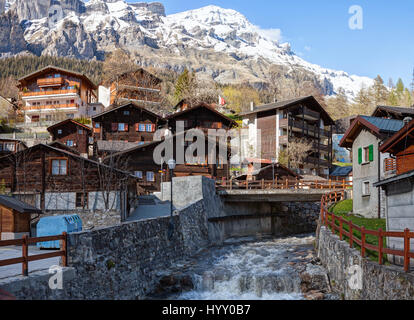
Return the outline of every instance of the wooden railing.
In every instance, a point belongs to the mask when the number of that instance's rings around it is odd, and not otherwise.
[[[71,103],[69,104],[62,104],[46,105],[30,106],[26,106],[25,110],[36,110],[49,109],[58,110],[62,108],[79,108],[79,105],[75,103]]]
[[[342,180],[327,180],[323,181],[313,180],[285,179],[276,178],[275,180],[240,181],[236,180],[216,180],[216,188],[219,190],[231,190],[235,189],[258,190],[285,189],[300,189],[307,190],[311,189],[332,190],[344,190],[348,188],[352,188],[352,181]]]
[[[396,159],[390,158],[384,160],[385,168],[385,172],[389,172],[396,171],[397,169],[397,164]]]
[[[29,262],[47,259],[57,257],[62,257],[62,266],[67,267],[67,233],[63,231],[62,235],[50,236],[45,237],[29,238],[26,234],[22,239],[12,240],[4,240],[0,241],[0,247],[9,246],[22,246],[22,256],[20,257],[9,259],[4,260],[0,260],[0,267],[10,265],[18,264],[22,264],[22,276],[28,276],[28,266]],[[36,244],[40,242],[55,241],[60,239],[60,250],[55,252],[48,253],[29,256],[28,250],[30,244]]]
[[[68,94],[73,93],[78,94],[79,92],[79,90],[75,89],[68,89],[66,90],[58,90],[40,91],[32,91],[22,92],[22,96],[26,96],[24,97],[31,96],[38,96],[53,95]]]
[[[46,78],[38,79],[37,82],[38,86],[42,86],[63,85],[64,81],[65,80],[61,77],[57,77],[59,78]]]
[[[340,216],[337,216],[329,211],[329,207],[333,204],[344,199],[345,191],[327,194],[322,197],[321,208],[321,221],[326,227],[331,229],[332,233],[338,233],[341,241],[347,238],[352,249],[355,244],[359,246],[361,251],[361,255],[364,259],[366,256],[366,251],[369,250],[378,253],[378,263],[383,266],[384,260],[384,255],[391,255],[401,257],[404,259],[404,272],[410,272],[410,259],[414,258],[414,253],[410,251],[410,240],[414,238],[414,233],[407,229],[397,232],[390,232],[380,229],[375,231],[373,230],[368,230],[349,221]],[[402,238],[404,245],[403,250],[390,249],[384,246],[384,239],[388,238]],[[378,245],[377,246],[367,243],[366,238],[367,235],[377,237],[378,241]],[[344,226],[348,226],[348,231],[344,230]],[[359,233],[361,237],[359,237],[354,233]]]

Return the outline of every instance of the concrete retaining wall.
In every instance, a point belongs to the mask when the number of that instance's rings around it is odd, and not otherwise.
[[[175,230],[173,238],[168,240],[168,229],[170,222],[170,218],[153,219],[143,221],[127,223],[112,227],[68,235],[68,261],[70,268],[64,270],[65,277],[62,290],[50,290],[49,285],[49,276],[47,271],[32,274],[27,279],[21,276],[0,281],[0,288],[13,294],[19,299],[141,299],[153,289],[159,273],[176,261],[184,257],[193,255],[208,245],[208,231],[203,202],[201,201],[181,210],[173,219]]]
[[[401,267],[393,266],[380,266],[378,263],[362,258],[359,251],[350,248],[348,243],[340,240],[338,236],[332,234],[326,227],[322,226],[319,233],[317,243],[318,255],[328,272],[333,290],[339,294],[343,299],[350,300],[414,300],[414,274],[410,273],[405,273]],[[357,274],[352,275],[355,270],[360,270]],[[353,280],[358,280],[359,275],[360,285]]]

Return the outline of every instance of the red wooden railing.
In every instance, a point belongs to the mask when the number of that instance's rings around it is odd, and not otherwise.
[[[397,169],[397,163],[396,159],[389,158],[384,160],[385,168],[385,172],[396,171]]]
[[[240,181],[236,180],[216,180],[216,186],[218,190],[231,190],[235,189],[258,190],[285,189],[302,189],[306,190],[310,189],[333,190],[344,190],[348,188],[352,188],[352,181],[342,180],[343,181],[329,180],[320,181],[316,180],[283,179],[276,178],[274,181],[272,180]]]
[[[22,246],[22,256],[20,257],[9,259],[4,260],[0,260],[0,267],[3,266],[18,264],[22,264],[22,276],[28,276],[28,266],[29,262],[47,259],[55,257],[62,257],[62,266],[67,267],[67,233],[63,231],[62,235],[50,236],[33,238],[29,238],[26,234],[22,239],[12,240],[4,240],[0,241],[0,247],[9,246]],[[40,242],[55,241],[60,239],[60,250],[55,252],[48,253],[29,256],[28,251],[28,246],[31,244],[36,244]]]
[[[414,239],[414,233],[407,229],[402,232],[388,232],[381,229],[375,231],[373,230],[368,230],[353,223],[341,217],[329,212],[329,207],[333,204],[344,199],[345,192],[343,191],[327,194],[322,197],[321,208],[321,222],[335,234],[337,231],[339,234],[340,240],[344,240],[344,237],[348,238],[349,244],[352,249],[356,243],[361,249],[361,253],[362,257],[366,258],[366,250],[370,250],[378,253],[378,262],[381,266],[384,261],[384,254],[387,254],[402,257],[404,258],[404,268],[405,272],[410,272],[410,259],[414,259],[414,253],[410,251],[410,239]],[[404,250],[396,250],[387,248],[384,244],[384,238],[403,238],[404,242]],[[376,246],[366,242],[366,235],[370,235],[378,238],[378,245]],[[359,239],[354,233],[355,230],[361,234]],[[346,224],[348,227],[348,232],[343,228]]]

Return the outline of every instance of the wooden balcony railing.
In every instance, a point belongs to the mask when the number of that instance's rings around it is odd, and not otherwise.
[[[12,240],[6,240],[0,241],[0,247],[11,246],[22,246],[22,255],[21,257],[3,260],[0,260],[0,267],[5,266],[17,264],[22,264],[22,275],[27,277],[29,272],[28,268],[29,262],[47,259],[55,257],[62,257],[62,264],[65,268],[67,265],[67,235],[65,231],[62,235],[50,236],[45,237],[29,238],[26,234],[22,239]],[[47,253],[43,254],[29,256],[28,249],[29,244],[35,244],[40,242],[55,241],[60,239],[60,250],[56,252]]]
[[[289,121],[285,119],[280,120],[279,125],[282,128],[288,128],[288,126],[292,126],[294,129],[298,129],[300,131],[304,131],[305,133],[306,134],[316,138],[317,136],[318,138],[318,131],[320,136],[324,137],[328,137],[330,136],[330,132],[326,130],[322,129],[315,125],[311,125],[306,122],[305,123],[305,124],[301,121],[290,118]]]
[[[58,110],[62,108],[79,108],[79,105],[75,103],[71,103],[73,104],[59,104],[49,105],[31,106],[26,106],[25,110],[40,110],[49,109]]]
[[[393,232],[388,232],[381,229],[375,230],[368,230],[352,223],[352,221],[348,221],[341,217],[329,212],[328,208],[333,204],[344,199],[344,191],[340,192],[336,192],[322,196],[321,209],[321,222],[335,234],[339,234],[340,240],[347,239],[352,249],[355,244],[359,246],[361,251],[361,256],[365,258],[367,250],[378,253],[378,262],[381,266],[384,261],[384,255],[391,255],[401,257],[404,259],[404,272],[410,272],[410,259],[414,259],[414,253],[410,251],[410,243],[411,239],[414,239],[414,233],[407,229],[403,231]],[[384,240],[387,238],[401,238],[403,245],[403,250],[388,249],[384,244]],[[367,243],[366,238],[367,235],[377,237],[378,241],[378,245],[374,245]],[[347,225],[348,231],[343,227]]]
[[[397,169],[397,163],[396,159],[390,158],[384,160],[384,170],[386,173],[396,171]]]
[[[38,78],[37,83],[39,87],[44,86],[59,86],[63,85],[64,81],[65,80],[61,77],[57,78],[47,78],[39,79]]]
[[[79,91],[78,89],[69,89],[67,90],[56,90],[42,91],[34,92],[36,91],[22,92],[22,96],[26,97],[33,96],[45,96],[52,95],[69,94],[73,93],[78,95]]]

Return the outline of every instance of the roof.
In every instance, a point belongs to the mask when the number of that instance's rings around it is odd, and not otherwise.
[[[280,109],[289,108],[287,107],[293,106],[299,103],[306,103],[304,102],[312,103],[320,108],[322,112],[329,121],[333,124],[334,122],[333,120],[323,107],[320,104],[313,96],[304,96],[306,97],[301,97],[293,99],[282,101],[255,107],[253,111],[243,113],[239,114],[243,116],[249,115]]]
[[[275,168],[280,168],[285,171],[289,173],[291,175],[299,178],[299,175],[294,172],[288,168],[284,166],[283,165],[278,163],[279,164],[275,164]],[[264,167],[260,169],[256,170],[251,174],[256,175],[257,175],[263,172],[272,168],[272,165],[271,165]]]
[[[97,143],[97,147],[99,151],[119,152],[129,150],[133,148],[137,147],[138,143],[134,143],[122,141],[114,141],[98,140]]]
[[[145,112],[159,119],[163,119],[161,116],[151,111],[150,111],[144,107],[136,104],[136,103],[130,101],[128,102],[123,104],[119,106],[114,107],[92,117],[92,119],[96,119],[102,116],[121,109],[128,106],[132,106]]]
[[[414,170],[400,175],[398,175],[382,181],[380,181],[374,184],[374,187],[383,187],[388,185],[394,183],[401,181],[401,180],[410,179],[414,178]]]
[[[330,176],[345,177],[351,174],[353,170],[353,168],[354,167],[350,166],[343,167],[338,166],[334,168],[330,174]]]
[[[80,155],[80,152],[73,148],[68,146],[67,145],[62,143],[58,141],[54,141],[48,144],[48,145],[53,147],[56,148],[65,150],[69,152],[74,153],[78,155]]]
[[[353,122],[349,128],[340,142],[339,146],[346,148],[352,147],[353,142],[357,136],[358,136],[362,129],[364,127],[369,130],[380,139],[383,139],[392,134],[399,131],[403,127],[404,123],[400,120],[380,118],[376,117],[362,116],[358,116]]]
[[[88,82],[89,86],[93,88],[96,91],[97,87],[85,74],[76,72],[69,70],[50,65],[43,68],[25,76],[17,80],[19,81],[19,82],[31,79],[32,78],[37,76],[50,70],[50,71],[55,70],[61,73],[65,73],[74,75],[82,78]]]
[[[372,115],[373,117],[377,117],[381,115],[381,113],[392,114],[397,115],[402,117],[406,115],[413,115],[414,117],[414,108],[407,107],[403,107],[399,106],[400,107],[388,106],[377,106]]]
[[[208,110],[213,112],[227,121],[233,126],[237,126],[237,123],[233,120],[221,113],[211,106],[205,103],[201,103],[194,107],[191,107],[183,111],[177,112],[170,115],[166,117],[167,120],[174,119],[184,114],[196,111],[198,109],[203,108],[208,109]]]
[[[398,144],[406,138],[414,139],[414,137],[412,133],[414,129],[414,120],[409,123],[403,127],[395,134],[384,142],[380,147],[380,151],[384,153],[388,152],[389,153],[395,154],[400,151],[403,151],[400,149],[409,147],[409,145],[405,145],[399,147]]]
[[[68,119],[66,120],[65,120],[49,127],[46,129],[50,132],[54,129],[65,125],[69,123],[72,123],[85,129],[89,131],[93,131],[91,130],[93,129],[88,126],[80,123],[72,119]]]
[[[31,213],[42,214],[43,212],[35,207],[28,204],[16,198],[8,196],[2,195],[0,195],[0,204],[8,208],[10,208],[19,212],[20,213]]]
[[[157,85],[158,84],[162,82],[162,80],[153,74],[149,72],[143,68],[139,68],[133,71],[131,71],[125,72],[123,73],[118,76],[119,78],[132,73],[133,74],[139,72],[145,73],[146,74],[156,81]]]

